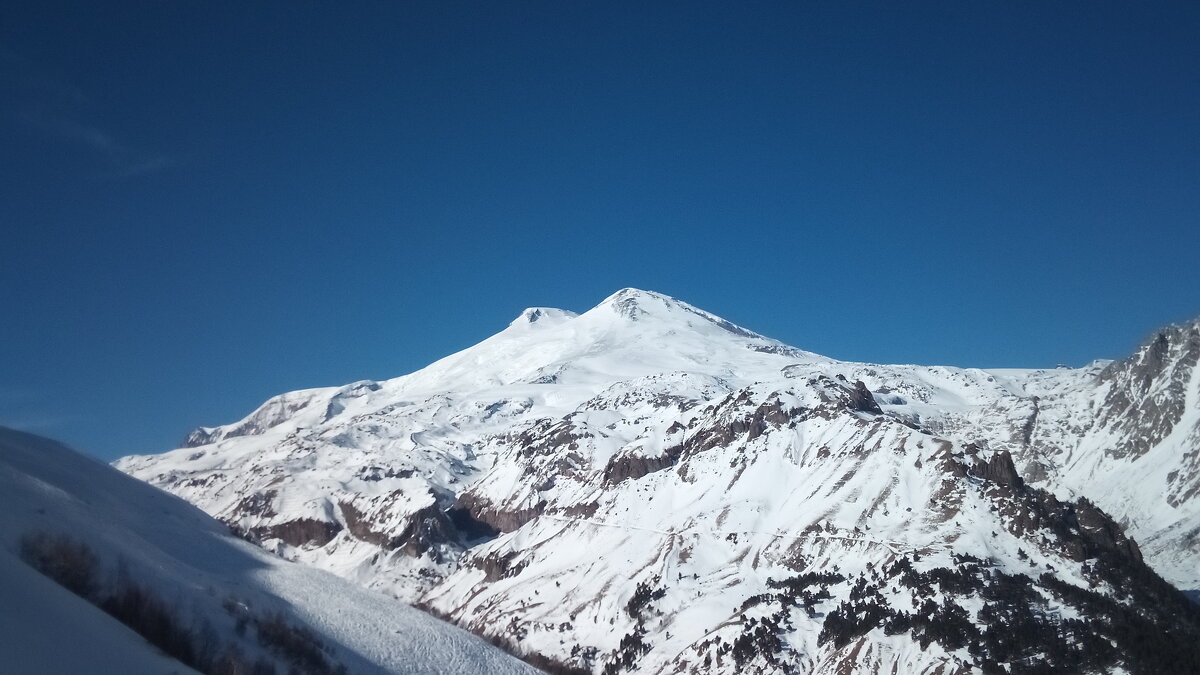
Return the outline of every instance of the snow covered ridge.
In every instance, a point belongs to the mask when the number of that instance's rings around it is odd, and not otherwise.
[[[417,673],[533,672],[528,667],[477,638],[400,603],[313,568],[286,562],[229,535],[227,528],[189,504],[46,439],[0,427],[0,647],[0,671],[18,673],[179,673],[196,672],[165,655],[171,654],[206,672]],[[35,566],[63,585],[36,573]],[[125,626],[138,626],[141,636]]]
[[[124,458],[118,468],[186,498],[269,550],[416,603],[541,665],[578,672],[1031,672],[1042,663],[1069,672],[1193,672],[1200,668],[1200,616],[1177,589],[1200,590],[1200,458],[1200,322],[1168,327],[1128,360],[1057,370],[988,370],[841,362],[779,343],[664,295],[625,288],[585,313],[531,307],[495,336],[402,378],[284,394],[234,424],[195,431],[184,448],[160,455]]]

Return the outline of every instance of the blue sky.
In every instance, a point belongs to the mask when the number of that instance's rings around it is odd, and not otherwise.
[[[1193,3],[746,3],[287,3],[46,3],[0,8],[0,312],[4,319],[0,380],[0,423],[55,436],[103,457],[169,449],[192,427],[233,421],[276,392],[400,375],[488,336],[531,304],[583,310],[629,285],[668,293],[785,342],[839,358],[873,361],[1040,367],[1124,356],[1156,326],[1200,314],[1200,39],[1200,5]]]

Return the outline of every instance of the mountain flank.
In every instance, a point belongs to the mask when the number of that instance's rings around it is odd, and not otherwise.
[[[1200,615],[1182,591],[1200,590],[1200,320],[1163,328],[1127,359],[1071,369],[982,369],[843,362],[780,343],[663,294],[624,288],[584,313],[532,307],[491,338],[402,378],[282,394],[238,422],[194,431],[178,451],[120,459],[118,468],[192,502],[265,549],[419,605],[549,670],[593,673],[881,673],[1200,672]]]

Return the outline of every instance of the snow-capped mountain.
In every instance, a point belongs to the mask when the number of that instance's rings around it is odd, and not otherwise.
[[[0,659],[0,672],[36,675],[40,673],[195,673],[171,655],[207,672],[232,673],[528,673],[534,670],[476,637],[396,601],[309,566],[286,562],[230,535],[227,528],[193,506],[47,439],[0,427]]]
[[[414,602],[547,667],[590,672],[1034,672],[1038,663],[1075,671],[1142,672],[1200,664],[1200,614],[1162,576],[1184,590],[1200,588],[1197,476],[1200,410],[1199,324],[1170,327],[1127,361],[1056,370],[986,370],[841,362],[784,345],[664,295],[625,288],[584,313],[529,308],[497,335],[405,377],[278,395],[236,424],[195,430],[179,451],[119,460],[117,467],[191,501],[266,548]]]

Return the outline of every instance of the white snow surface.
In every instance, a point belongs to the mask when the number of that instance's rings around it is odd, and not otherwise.
[[[1028,482],[1065,498],[1086,497],[1121,521],[1159,573],[1182,589],[1200,589],[1200,498],[1194,488],[1200,453],[1200,373],[1190,350],[1200,343],[1198,323],[1172,327],[1168,348],[1147,346],[1127,362],[1096,362],[1079,369],[984,369],[842,362],[784,345],[662,294],[625,288],[583,314],[547,308],[526,309],[504,331],[402,378],[283,394],[234,424],[196,430],[187,447],[162,454],[123,458],[116,467],[189,500],[214,516],[261,537],[268,549],[406,600],[419,601],[474,631],[506,639],[514,647],[594,670],[638,623],[624,608],[640,582],[671,581],[642,626],[653,649],[638,662],[638,672],[707,672],[717,637],[730,641],[748,624],[744,602],[784,576],[836,567],[847,575],[869,575],[897,555],[918,552],[927,565],[953,566],[952,554],[977,556],[1004,571],[1036,576],[1044,571],[1085,586],[1079,565],[1056,549],[1048,533],[1005,528],[992,511],[1007,504],[1003,491],[963,470],[1006,450]],[[849,662],[865,663],[859,671],[931,672],[963,666],[964,656],[919,649],[906,637],[874,633],[841,651],[816,643],[821,621],[798,620],[787,641],[802,671],[837,672]],[[486,542],[428,535],[429,523],[457,503],[504,531]],[[303,518],[333,525],[331,539],[289,542],[270,534]],[[848,591],[849,582],[834,586],[821,611],[829,611]],[[879,412],[853,404],[860,381]],[[896,606],[914,609],[905,595]]]
[[[158,593],[189,623],[196,619],[208,621],[222,637],[232,639],[232,618],[222,605],[229,600],[256,612],[278,612],[295,625],[308,627],[333,648],[332,657],[354,673],[522,673],[535,671],[476,637],[396,601],[312,567],[290,563],[229,535],[226,527],[186,502],[49,440],[0,427],[0,663],[4,672],[35,673],[189,673],[193,671],[166,657],[114,619],[33,570],[18,558],[19,540],[31,531],[67,535],[95,550],[105,570],[121,567],[128,576]]]
[[[6,549],[0,551],[0,598],[4,599],[0,617],[0,662],[3,672],[22,673],[93,673],[97,675],[124,675],[128,673],[160,674],[193,673],[191,669],[163,655],[141,637],[100,610],[32,569]]]

